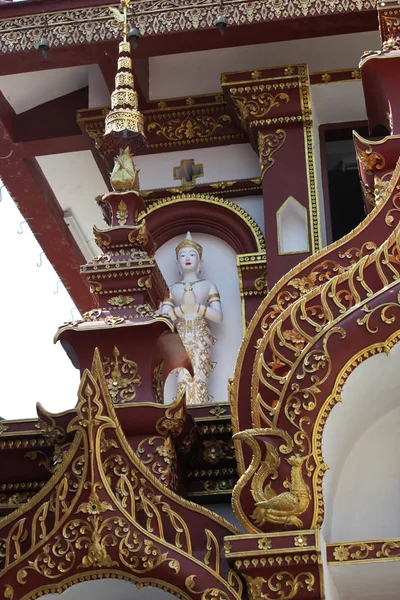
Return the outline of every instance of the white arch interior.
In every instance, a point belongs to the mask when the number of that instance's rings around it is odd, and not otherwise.
[[[307,217],[307,210],[293,197],[290,195],[280,208],[277,213],[278,245],[280,254],[307,252],[309,251]]]
[[[242,326],[241,303],[235,251],[224,241],[214,236],[199,233],[193,235],[193,239],[203,246],[203,261],[201,269],[201,277],[208,279],[215,283],[220,292],[223,314],[223,322],[219,324],[211,323],[212,334],[218,340],[211,351],[211,357],[217,364],[210,376],[208,389],[215,402],[227,402],[228,398],[227,389],[228,380],[233,374],[237,354],[242,338]],[[166,282],[170,285],[179,279],[175,253],[175,248],[184,236],[177,236],[162,245],[158,250],[155,256]],[[169,403],[176,394],[176,378],[173,373],[167,380],[164,392],[165,402]]]
[[[111,600],[170,600],[176,597],[170,593],[158,588],[152,587],[147,587],[139,589],[133,584],[128,581],[117,579],[102,579],[100,580],[88,581],[76,584],[64,591],[61,596],[58,594],[50,594],[43,596],[45,600]]]
[[[400,343],[387,354],[376,354],[360,364],[349,376],[342,391],[342,403],[337,404],[328,418],[323,437],[323,455],[329,469],[324,478],[325,521],[323,527],[323,535],[327,542],[355,541],[400,536],[400,468],[398,439],[400,428],[400,374],[399,370],[400,348]]]

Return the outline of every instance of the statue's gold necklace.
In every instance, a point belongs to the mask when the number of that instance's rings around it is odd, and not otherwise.
[[[175,282],[175,284],[187,285],[185,284],[187,283],[191,283],[189,284],[194,285],[201,282],[206,281],[205,279],[198,279],[198,280],[191,282],[193,281],[183,282],[184,281]]]

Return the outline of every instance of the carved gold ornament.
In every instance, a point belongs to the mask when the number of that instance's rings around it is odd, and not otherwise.
[[[110,15],[108,6],[90,6],[88,7],[54,11],[33,16],[31,14],[2,20],[0,31],[0,49],[2,53],[36,51],[37,47],[37,33],[34,27],[50,29],[54,47],[68,47],[73,43],[79,45],[119,39],[120,32],[114,16]],[[166,34],[170,32],[187,32],[200,31],[210,26],[215,20],[215,4],[204,5],[204,0],[192,0],[184,8],[174,0],[164,0],[158,3],[156,12],[153,0],[145,0],[137,4],[135,15],[141,30],[149,35]],[[290,20],[292,14],[301,14],[305,16],[326,15],[327,7],[318,0],[310,0],[306,3],[302,0],[292,0],[292,11],[287,11],[287,4],[282,0],[271,5],[267,3],[252,5],[247,2],[238,2],[229,0],[224,3],[226,11],[230,14],[238,13],[237,21],[244,25],[257,23],[261,20],[269,22]],[[344,5],[342,0],[330,0],[329,13],[341,9],[343,14],[352,13],[371,9],[371,0],[350,0]]]
[[[156,121],[149,123],[147,127],[148,131],[155,130],[157,135],[164,137],[167,141],[176,142],[186,140],[190,141],[199,140],[204,140],[210,138],[219,130],[223,128],[223,123],[231,123],[231,118],[228,114],[223,114],[216,118],[209,116],[195,113],[181,120],[181,118],[173,118],[163,122]]]
[[[112,505],[108,502],[104,501],[100,501],[96,488],[102,487],[101,484],[91,484],[91,492],[89,496],[89,501],[79,504],[77,511],[85,513],[92,515],[99,515],[99,514],[113,509]]]
[[[291,573],[287,571],[277,571],[266,580],[262,577],[257,577],[253,578],[247,575],[243,575],[246,581],[249,594],[251,600],[271,600],[271,593],[280,600],[292,600],[297,594],[300,589],[304,588],[311,593],[314,590],[315,578],[311,572],[302,572],[295,576]]]
[[[128,218],[128,212],[126,203],[122,200],[121,200],[118,205],[117,210],[117,216],[118,224],[122,226],[125,225]]]
[[[400,556],[400,540],[391,540],[382,543],[381,549],[377,552],[376,556],[379,558],[386,558],[395,556],[398,557]]]
[[[119,192],[130,191],[138,191],[139,187],[139,173],[136,169],[133,161],[133,157],[128,146],[123,150],[121,149],[119,156],[114,159],[114,167],[110,177],[111,184],[114,190]],[[121,199],[118,205],[117,217],[119,225],[124,226],[128,217],[127,204]]]
[[[155,311],[152,305],[151,305],[147,303],[135,306],[136,312],[139,317],[152,317],[155,315]]]
[[[158,436],[152,436],[142,440],[139,444],[136,453],[142,463],[150,469],[163,484],[172,489],[175,489],[177,485],[176,462],[176,453],[171,436],[166,437]]]
[[[244,95],[240,96],[236,94],[235,88],[231,88],[232,98],[234,102],[237,106],[240,112],[241,119],[245,123],[248,118],[255,119],[260,119],[266,116],[272,109],[280,106],[283,102],[287,104],[290,98],[288,94],[284,92],[280,92],[274,95],[267,91],[265,91],[265,86],[258,86],[260,91],[255,92],[250,96]],[[243,88],[239,88],[238,92]]]
[[[279,447],[279,451],[267,441],[262,442],[265,454],[263,460],[260,444],[256,436],[265,431],[260,429],[246,430],[236,434],[233,439],[248,444],[253,452],[253,457],[250,468],[242,475],[233,492],[232,503],[236,514],[247,522],[247,518],[244,514],[241,506],[240,495],[247,484],[251,481],[251,493],[255,504],[255,508],[250,518],[256,526],[262,527],[266,522],[299,528],[304,526],[299,516],[307,510],[311,500],[311,492],[304,480],[302,469],[304,464],[308,457],[294,454],[285,459],[291,467],[291,476],[290,481],[284,481],[283,486],[289,491],[278,494],[272,487],[273,481],[278,478],[281,461],[279,453],[288,454],[293,450],[293,441],[287,432],[276,428],[269,428],[266,435],[282,438],[286,442]]]
[[[273,156],[284,144],[286,140],[286,133],[283,129],[279,129],[274,133],[276,134],[259,132],[258,135],[258,147],[261,176],[263,178],[265,174],[275,163]]]
[[[358,544],[341,544],[335,547],[334,550],[333,555],[336,561],[340,562],[344,562],[350,559],[355,560],[363,559],[367,558],[369,554],[376,547],[372,544],[360,543]],[[352,549],[355,552],[351,552]]]
[[[113,306],[120,307],[124,307],[124,306],[132,304],[133,301],[134,303],[134,298],[130,296],[126,296],[120,295],[119,296],[115,296],[110,298],[107,302],[109,304]]]
[[[390,181],[393,171],[385,174],[382,178],[375,176],[375,188],[374,193],[375,205],[380,204],[385,198]]]
[[[147,244],[149,237],[145,219],[138,225],[132,226],[129,234],[128,235],[128,241],[132,243],[136,243],[140,247],[144,246]]]
[[[290,342],[296,347],[300,350],[302,350],[306,344],[307,342],[306,338],[302,335],[294,328],[290,330],[283,331],[283,336],[286,341]]]
[[[120,360],[120,350],[115,346],[113,352],[113,360],[107,357],[103,359],[104,372],[106,379],[109,392],[114,403],[122,403],[133,402],[136,396],[136,387],[141,387],[142,379],[138,372],[138,368],[136,363],[125,356]]]
[[[298,535],[294,537],[294,546],[297,547],[305,547],[308,545],[308,541],[306,536],[304,535]]]
[[[261,71],[256,69],[257,70],[252,71],[251,73],[251,77],[253,80],[257,80],[260,79],[262,74]]]
[[[216,406],[210,409],[209,413],[218,419],[219,418],[227,413],[227,409],[226,409],[219,405],[216,405]]]
[[[14,590],[12,586],[10,585],[6,585],[4,588],[4,598],[7,600],[13,600],[14,596]]]
[[[337,561],[342,562],[343,562],[349,558],[350,554],[350,553],[347,547],[342,544],[340,546],[336,546],[335,550],[333,551],[333,555]]]
[[[389,559],[393,561],[400,559],[400,539],[383,539],[381,540],[370,540],[358,542],[346,542],[338,544],[331,543],[327,545],[328,565],[359,563],[384,562]]]
[[[189,592],[196,593],[205,579],[209,586],[199,592],[203,599],[241,600],[242,587],[239,577],[231,570],[223,555],[218,534],[239,534],[237,529],[225,522],[219,517],[188,503],[169,491],[140,460],[130,447],[112,405],[103,374],[100,356],[96,349],[92,370],[84,370],[78,394],[78,406],[68,425],[68,433],[73,435],[73,440],[58,473],[26,504],[0,522],[0,569],[6,567],[9,580],[19,583],[18,597],[35,598],[89,578],[107,576],[107,570],[115,566],[119,577],[142,585],[157,577],[161,588],[187,598]],[[206,526],[201,533],[203,539],[193,536],[181,511],[190,518],[201,518]],[[174,452],[172,442],[168,439],[159,445],[157,455],[171,463]],[[14,587],[6,584],[2,589],[5,600],[14,600]],[[180,579],[174,576],[187,569],[194,574]],[[163,563],[164,571],[155,571]],[[168,585],[170,574],[174,585]]]
[[[365,173],[371,175],[373,174],[373,170],[382,170],[385,166],[385,160],[382,154],[373,151],[371,145],[368,145],[365,151],[362,147],[356,147],[356,153],[361,166]]]
[[[155,398],[158,403],[162,404],[164,396],[163,389],[164,385],[163,380],[163,375],[164,361],[160,361],[154,368],[153,373],[153,380],[152,384],[153,388],[153,393]]]
[[[258,548],[262,550],[267,550],[272,548],[272,543],[271,539],[267,537],[263,537],[258,540]]]
[[[259,291],[263,291],[267,292],[268,291],[268,287],[267,272],[265,271],[262,275],[255,279],[254,284],[254,286],[255,290]]]
[[[235,456],[234,451],[233,442],[231,441],[227,442],[223,440],[217,440],[207,440],[203,441],[203,449],[202,456],[205,462],[212,464],[218,464],[221,460],[226,459],[234,459]]]
[[[296,515],[300,515],[306,511],[311,500],[311,492],[303,477],[302,466],[307,457],[301,457],[297,454],[286,459],[291,466],[291,478],[290,482],[286,481],[285,484],[289,491],[278,494],[269,486],[265,486],[266,479],[274,474],[275,470],[279,468],[280,460],[276,451],[273,446],[269,445],[267,459],[264,464],[264,469],[254,476],[252,483],[252,493],[253,497],[256,502],[256,507],[251,517],[258,526],[262,525],[267,522],[284,524],[286,526],[290,525],[299,528],[303,527],[303,523]]]

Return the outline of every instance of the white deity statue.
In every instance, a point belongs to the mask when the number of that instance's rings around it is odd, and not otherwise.
[[[203,247],[193,240],[188,231],[186,238],[176,247],[176,258],[182,280],[173,284],[170,289],[170,297],[163,302],[160,309],[161,313],[168,314],[175,324],[192,364],[194,373],[193,377],[183,368],[177,369],[178,381],[178,393],[185,387],[187,405],[200,404],[209,402],[213,399],[208,392],[207,380],[216,363],[210,360],[210,350],[216,340],[211,334],[209,322],[221,323],[223,317],[219,292],[215,284],[205,279],[200,278]]]

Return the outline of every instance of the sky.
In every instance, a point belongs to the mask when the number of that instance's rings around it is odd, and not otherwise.
[[[0,213],[0,312],[1,316],[0,355],[0,374],[2,382],[0,390],[0,417],[8,419],[32,418],[36,416],[36,403],[40,402],[49,412],[59,412],[75,407],[79,382],[79,371],[75,369],[59,343],[53,344],[53,338],[59,325],[66,321],[79,318],[79,313],[57,274],[49,262],[17,207],[0,181],[1,190]]]

